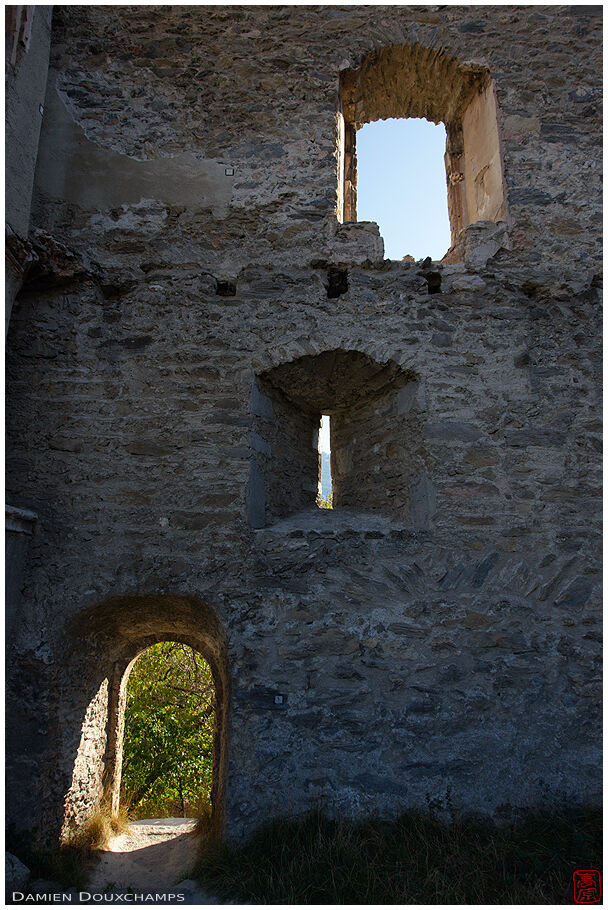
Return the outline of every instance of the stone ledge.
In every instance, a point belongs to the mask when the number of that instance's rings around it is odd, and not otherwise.
[[[467,268],[474,271],[485,269],[487,262],[502,250],[510,251],[512,245],[510,240],[508,223],[504,221],[479,221],[471,224],[462,230],[453,246],[448,250],[441,261],[445,265],[464,263]]]
[[[313,506],[265,527],[254,530],[254,537],[261,541],[265,536],[272,538],[280,536],[286,539],[303,538],[338,538],[353,537],[375,539],[391,537],[416,537],[420,532],[396,522],[383,515],[346,508],[327,510]]]
[[[334,264],[346,267],[364,263],[381,264],[384,259],[384,244],[377,222],[346,222],[337,224],[335,234],[329,245],[330,259],[335,260]]]

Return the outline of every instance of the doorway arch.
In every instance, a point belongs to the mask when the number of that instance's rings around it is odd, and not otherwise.
[[[110,598],[85,609],[69,624],[64,637],[66,660],[72,664],[72,679],[79,678],[74,697],[66,696],[66,709],[76,699],[79,704],[80,730],[70,729],[72,742],[80,734],[72,766],[71,780],[63,801],[62,841],[69,840],[75,831],[100,807],[115,814],[119,807],[126,690],[129,673],[138,656],[149,647],[162,641],[173,641],[185,644],[197,651],[209,665],[213,678],[216,702],[213,742],[211,802],[214,826],[221,827],[224,811],[228,749],[228,722],[230,706],[230,686],[226,638],[223,625],[214,609],[197,597],[185,595],[124,595]]]

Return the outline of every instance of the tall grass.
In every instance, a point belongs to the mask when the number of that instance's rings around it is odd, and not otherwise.
[[[130,831],[128,812],[122,806],[117,813],[112,813],[101,807],[89,817],[75,833],[71,840],[73,846],[94,850],[106,849],[112,837]]]
[[[520,904],[573,903],[572,874],[575,869],[601,869],[602,845],[601,812],[592,808],[566,811],[529,811],[516,822],[498,827],[487,821],[460,818],[447,825],[432,813],[410,812],[393,821],[372,820],[356,823],[331,819],[319,810],[300,817],[275,820],[259,828],[242,847],[211,842],[195,870],[200,882],[222,899],[245,903],[360,904],[437,904],[486,903]]]

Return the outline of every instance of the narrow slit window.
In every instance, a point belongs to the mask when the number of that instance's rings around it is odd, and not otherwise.
[[[333,493],[331,471],[331,450],[330,419],[330,415],[322,415],[320,424],[319,437],[319,488],[317,502],[319,508],[329,509],[333,509]]]
[[[444,161],[446,150],[446,132],[443,123],[435,124],[421,118],[392,118],[364,124],[357,132],[357,220],[377,222],[384,241],[386,258],[396,260],[408,257],[418,260],[430,256],[433,261],[439,261],[449,248],[451,241],[446,184],[446,170]]]

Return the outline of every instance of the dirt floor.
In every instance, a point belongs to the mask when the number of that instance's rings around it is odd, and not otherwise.
[[[112,838],[107,848],[99,853],[100,859],[90,877],[87,890],[92,893],[126,892],[145,893],[183,893],[196,900],[183,901],[190,903],[218,903],[215,899],[203,893],[189,877],[196,860],[197,844],[193,831],[196,823],[193,819],[172,818],[168,819],[148,819],[131,822],[129,832]],[[181,888],[174,887],[179,883]]]

